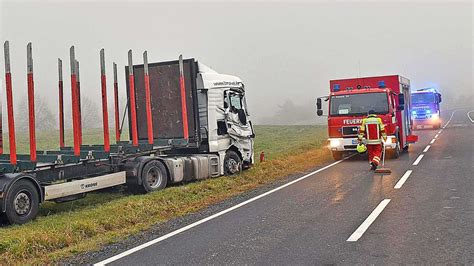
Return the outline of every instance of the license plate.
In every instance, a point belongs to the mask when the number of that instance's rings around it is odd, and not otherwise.
[[[352,142],[352,144],[358,144],[358,140],[357,139],[353,139]]]

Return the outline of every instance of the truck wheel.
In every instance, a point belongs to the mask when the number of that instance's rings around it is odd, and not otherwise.
[[[224,171],[225,175],[233,175],[238,173],[241,172],[242,166],[242,161],[238,154],[234,151],[231,150],[227,151],[224,160]]]
[[[342,159],[343,157],[343,152],[336,151],[332,151],[332,153],[333,159],[337,161]]]
[[[11,188],[10,188],[6,197],[6,210],[5,214],[6,218],[10,224],[23,224],[29,221],[34,219],[37,215],[39,210],[39,195],[37,190],[34,184],[27,180],[23,179],[14,183]]]
[[[167,184],[168,177],[167,172],[165,167],[161,161],[153,160],[145,164],[142,171],[141,178],[142,183],[140,187],[141,192],[147,193],[160,190],[165,188]]]

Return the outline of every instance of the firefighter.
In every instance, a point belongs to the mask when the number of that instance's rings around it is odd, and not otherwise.
[[[381,118],[376,115],[374,110],[369,110],[367,117],[362,120],[362,123],[359,129],[359,133],[358,137],[359,143],[362,143],[364,138],[367,146],[367,150],[369,158],[369,163],[371,167],[370,170],[376,170],[380,162],[383,146],[382,140],[386,142],[387,138],[385,131],[385,127],[383,123]]]

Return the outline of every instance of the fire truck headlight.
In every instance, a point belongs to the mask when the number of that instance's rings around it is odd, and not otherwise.
[[[426,113],[429,114],[432,112],[430,110],[426,110]]]
[[[434,119],[439,119],[439,114],[432,114],[431,118]]]
[[[416,115],[416,111],[412,111],[412,115]]]
[[[342,143],[338,140],[334,139],[332,140],[330,140],[330,147],[333,148],[337,147]]]

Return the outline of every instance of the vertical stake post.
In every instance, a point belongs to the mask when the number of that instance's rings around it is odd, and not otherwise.
[[[108,116],[107,98],[106,83],[105,61],[105,53],[103,47],[100,51],[100,60],[101,78],[102,100],[103,123],[104,145],[104,149],[107,153],[108,152],[110,151],[110,139],[109,135]]]
[[[149,144],[153,144],[154,139],[153,132],[153,124],[152,117],[151,102],[150,83],[149,78],[148,67],[147,52],[146,50],[143,54],[144,66],[144,74],[145,90],[145,94],[147,122],[147,128],[148,142]]]
[[[81,96],[80,77],[80,69],[79,62],[80,61],[76,60],[76,68],[77,88],[77,92],[78,112],[78,130],[79,144],[82,145],[83,143],[82,136],[83,138],[82,121],[82,117],[81,100]]]
[[[132,50],[129,50],[128,53],[129,75],[129,89],[130,107],[131,125],[132,133],[131,131],[132,138],[132,142],[133,146],[138,146],[138,138],[137,127],[136,106],[135,96],[134,79],[133,65],[132,58]]]
[[[8,124],[9,132],[9,141],[10,159],[10,163],[13,165],[17,165],[16,146],[15,132],[14,119],[13,98],[12,91],[12,87],[11,70],[10,63],[9,42],[5,40],[4,46],[5,68],[6,91],[7,101]]]
[[[114,108],[115,124],[116,142],[117,144],[120,140],[120,134],[121,136],[120,127],[119,107],[118,84],[117,69],[117,66],[115,62],[113,63],[114,85]]]
[[[187,111],[186,92],[185,83],[184,72],[183,59],[181,54],[179,57],[179,68],[180,74],[179,81],[181,96],[182,119],[183,123],[183,133],[184,139],[189,140],[189,135],[188,120]]]
[[[65,147],[64,130],[64,99],[63,82],[62,61],[62,60],[58,58],[58,70],[59,80],[58,84],[59,94],[59,136],[60,148]]]
[[[74,142],[74,156],[80,156],[80,150],[79,127],[78,119],[79,107],[78,100],[77,79],[75,53],[74,46],[71,46],[70,51],[70,56],[71,78],[71,85],[72,107],[73,128]]]
[[[31,42],[27,44],[27,76],[28,98],[28,102],[29,124],[29,131],[30,153],[30,160],[36,163],[36,145],[35,122],[35,114],[34,91],[33,67],[32,44]]]

